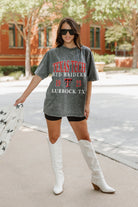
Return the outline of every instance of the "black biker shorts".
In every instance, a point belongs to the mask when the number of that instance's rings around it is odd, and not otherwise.
[[[87,118],[85,116],[81,117],[69,116],[67,116],[68,121],[81,121],[85,119]],[[45,113],[45,118],[48,120],[54,121],[62,119],[62,117],[50,116],[46,114]]]

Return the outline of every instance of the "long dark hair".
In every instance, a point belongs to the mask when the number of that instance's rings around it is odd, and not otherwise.
[[[61,30],[62,25],[66,22],[66,23],[70,25],[71,29],[73,29],[74,33],[74,42],[76,46],[80,49],[81,49],[80,34],[80,26],[74,19],[70,17],[65,17],[67,18],[64,18],[60,21],[57,31],[56,43],[56,47],[59,47],[63,45],[64,44],[64,40],[62,39]]]

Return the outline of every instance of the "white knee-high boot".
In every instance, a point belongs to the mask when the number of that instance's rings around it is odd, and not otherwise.
[[[106,182],[104,178],[104,177],[103,173],[101,169],[98,161],[96,155],[94,148],[92,144],[93,143],[86,140],[80,140],[79,143],[81,150],[85,160],[86,160],[87,164],[90,169],[92,173],[91,182],[95,190],[99,190],[105,193],[115,193],[115,189],[111,188]]]
[[[63,170],[62,155],[62,145],[61,141],[62,141],[60,137],[59,137],[57,141],[53,144],[48,140],[49,144],[49,148],[51,157],[52,166],[55,176],[55,185],[53,189],[54,194],[56,194],[57,195],[62,193],[63,192],[64,176]]]

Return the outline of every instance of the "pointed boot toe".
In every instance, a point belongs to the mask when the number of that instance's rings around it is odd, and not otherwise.
[[[64,177],[64,175],[63,175],[59,177],[58,177],[55,185],[53,189],[53,191],[55,195],[59,195],[59,194],[63,193]]]
[[[104,179],[104,178],[101,179],[100,177],[99,180],[95,182],[93,181],[92,180],[92,184],[95,190],[100,191],[104,193],[112,194],[115,193],[115,189],[109,186]]]
[[[53,193],[56,195],[58,195],[62,193],[63,193],[63,185],[58,186],[60,185],[55,185],[53,189]]]

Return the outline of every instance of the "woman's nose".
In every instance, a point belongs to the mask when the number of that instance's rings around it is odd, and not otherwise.
[[[70,35],[69,31],[67,31],[66,35]]]

